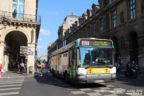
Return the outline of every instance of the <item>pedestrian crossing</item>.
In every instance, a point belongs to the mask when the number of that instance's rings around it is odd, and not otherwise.
[[[19,96],[21,88],[22,88],[24,82],[24,78],[14,78],[16,79],[13,78],[11,79],[0,79],[0,96]]]
[[[108,84],[108,85],[102,87],[98,87],[92,88],[94,87],[90,87],[84,88],[86,87],[82,88],[71,88],[67,89],[69,93],[70,92],[72,95],[73,96],[144,96],[144,91],[141,89],[140,88],[138,89],[133,88],[131,89],[122,88],[117,86],[111,85]]]

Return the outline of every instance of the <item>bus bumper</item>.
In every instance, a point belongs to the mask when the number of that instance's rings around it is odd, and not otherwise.
[[[77,77],[79,83],[97,83],[110,82],[115,81],[116,77],[116,74],[94,74],[92,75],[82,75]]]

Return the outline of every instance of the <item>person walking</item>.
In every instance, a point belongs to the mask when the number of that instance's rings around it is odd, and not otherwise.
[[[46,66],[44,62],[41,64],[42,72],[46,71],[45,70],[45,68]]]
[[[23,73],[25,69],[25,65],[22,59],[20,65],[20,69],[21,73]]]
[[[21,64],[17,63],[17,71],[18,69],[17,73],[20,73],[20,65]]]
[[[0,64],[0,79],[2,76],[2,72],[3,68],[2,70],[2,64]]]

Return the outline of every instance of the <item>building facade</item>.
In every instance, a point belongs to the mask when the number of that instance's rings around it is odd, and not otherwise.
[[[79,17],[72,14],[73,15],[70,15],[66,16],[63,22],[62,26],[59,27],[58,32],[58,48],[60,48],[66,45],[66,40],[64,39],[66,30],[71,29],[69,28],[74,26],[73,25],[77,20],[78,22],[78,19]]]
[[[144,38],[144,1],[142,0],[99,0],[99,5],[94,4],[92,5],[92,9],[89,9],[80,17],[78,21],[76,21],[70,29],[66,30],[64,39],[64,41],[65,39],[67,44],[79,38],[90,38],[92,37],[97,38],[101,38],[112,39],[114,43],[115,47],[115,61],[117,62],[119,56],[123,57],[122,58],[122,66],[125,67],[128,62],[130,62],[134,61],[142,67],[140,68],[144,68],[144,42],[143,44]]]
[[[2,64],[4,69],[4,71],[8,71],[12,68],[13,64],[17,64],[22,61],[26,64],[27,69],[27,73],[29,73],[29,68],[31,67],[33,73],[34,71],[34,66],[36,53],[37,41],[38,39],[41,22],[41,17],[37,15],[38,4],[38,0],[0,0],[1,4],[0,2],[0,64]]]
[[[49,45],[48,50],[48,54],[49,54],[54,51],[66,45],[65,34],[66,36],[66,31],[70,29],[70,28],[74,26],[73,25],[77,20],[78,22],[79,16],[76,16],[73,14],[70,15],[66,16],[64,20],[62,25],[59,27],[58,32],[58,39],[56,41]]]

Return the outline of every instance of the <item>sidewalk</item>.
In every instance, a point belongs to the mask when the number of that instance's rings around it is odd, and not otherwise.
[[[13,72],[7,72],[3,73],[1,78],[0,79],[9,79],[14,78],[12,79],[19,78],[23,78],[34,77],[34,75],[32,74],[27,75],[26,73],[20,74]]]

